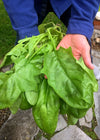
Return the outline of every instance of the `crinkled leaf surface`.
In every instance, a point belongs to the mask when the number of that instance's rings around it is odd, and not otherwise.
[[[16,81],[16,77],[15,74],[13,74],[9,75],[4,73],[0,73],[0,109],[7,108],[11,106],[17,99],[19,96],[21,92],[20,87],[19,89],[18,82]]]
[[[76,60],[73,56],[72,53],[71,48],[66,49],[62,48],[61,47],[58,51],[54,51],[45,55],[44,60],[44,67],[42,71],[48,78],[48,82],[51,87],[53,87],[53,88],[57,94],[64,101],[70,106],[74,108],[82,109],[86,109],[91,107],[93,104],[93,92],[98,90],[98,85],[93,72],[92,70],[86,70],[87,68],[79,63],[78,64]],[[88,73],[90,72],[91,74]]]
[[[38,92],[32,91],[26,91],[25,94],[26,98],[30,105],[35,105],[37,103],[38,97]]]
[[[26,59],[23,59],[13,67],[15,67],[15,72],[17,81],[20,88],[22,92],[31,91],[33,90],[36,91],[38,90],[38,86],[40,82],[40,81],[39,77],[41,68],[40,66],[43,64],[39,63],[38,65],[35,58],[35,63],[33,59],[32,63],[27,61]],[[40,60],[41,62],[41,57]]]
[[[17,113],[18,110],[20,106],[21,102],[21,93],[20,95],[14,103],[14,104],[10,106],[10,110],[12,113],[13,114]]]
[[[59,98],[51,87],[48,85],[47,80],[44,80],[42,83],[40,90],[39,97],[37,104],[34,106],[33,107],[33,115],[36,122],[39,127],[45,132],[52,135],[54,132],[57,126],[59,111],[60,104],[59,99]]]
[[[64,114],[62,115],[67,114],[67,123],[71,125],[72,125],[76,124],[79,118],[81,118],[87,114],[85,113],[89,110],[87,109],[80,109],[69,106],[67,103],[62,100],[60,102],[60,114]]]
[[[2,63],[0,64],[0,68],[6,65],[12,64],[13,62],[12,58],[14,57],[15,59],[19,59],[17,58],[21,56],[22,58],[21,54],[22,55],[28,51],[23,47],[25,45],[21,43],[22,44],[17,44],[14,48],[10,49],[12,50],[6,54],[4,58]]]
[[[40,81],[39,77],[40,71],[41,70],[40,66],[38,66],[34,64],[35,63],[34,61],[33,59],[33,63],[26,62],[28,61],[25,59],[20,59],[22,60],[18,62],[18,63],[14,65],[13,69],[15,70],[10,72],[4,73],[0,73],[0,109],[7,108],[5,107],[9,107],[16,101],[17,101],[18,96],[19,98],[20,93],[24,92],[33,91],[38,94],[38,88]],[[36,59],[35,60],[36,62]]]

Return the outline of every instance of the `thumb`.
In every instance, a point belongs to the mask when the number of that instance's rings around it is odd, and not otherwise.
[[[86,49],[86,51],[84,51],[84,53],[82,55],[83,60],[85,64],[88,68],[93,70],[94,68],[94,67],[91,61],[90,53],[90,49]]]

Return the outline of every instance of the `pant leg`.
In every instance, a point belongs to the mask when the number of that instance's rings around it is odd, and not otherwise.
[[[68,24],[68,23],[71,16],[71,6],[61,15],[60,19],[64,24],[67,28]]]

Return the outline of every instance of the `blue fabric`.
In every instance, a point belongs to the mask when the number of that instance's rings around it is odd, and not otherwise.
[[[68,29],[67,33],[77,34],[81,34],[86,36],[88,39],[89,41],[91,37],[93,32],[93,21],[95,17],[96,12],[98,11],[100,0],[73,0],[72,4],[71,13],[71,17],[69,21]]]
[[[38,35],[39,33],[37,25],[38,27],[38,19],[36,11],[34,7],[34,0],[3,0],[4,4],[10,18],[12,25],[13,29],[17,31],[18,37],[20,39],[25,38],[27,36],[29,37],[33,35]]]
[[[50,0],[50,2],[56,15],[60,18],[66,10],[70,7],[71,7],[71,14],[69,19],[68,26],[67,34],[80,34],[85,35],[89,41],[91,37],[93,32],[93,22],[94,18],[99,6],[100,0]],[[12,25],[13,29],[16,30],[20,40],[26,36],[38,35],[39,33],[37,26],[38,26],[38,17],[37,12],[40,12],[41,14],[42,7],[41,5],[43,0],[7,0],[3,0],[4,4],[10,18]]]

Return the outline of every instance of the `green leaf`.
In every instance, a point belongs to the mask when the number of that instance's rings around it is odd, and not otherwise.
[[[38,88],[40,81],[39,74],[40,76],[40,69],[42,68],[38,67],[37,68],[36,62],[32,61],[35,63],[28,63],[26,59],[20,59],[22,60],[18,62],[18,63],[14,65],[13,70],[13,71],[9,72],[11,71],[4,73],[0,73],[0,109],[7,108],[5,107],[10,107],[15,102],[19,96],[21,92],[34,91],[36,93],[38,93]]]
[[[7,108],[11,106],[16,101],[19,96],[21,92],[20,88],[19,87],[14,74],[9,75],[9,74],[4,73],[0,73],[0,109]]]
[[[38,93],[34,91],[29,91],[25,92],[25,94],[26,98],[29,103],[29,104],[34,105],[37,103],[38,97]]]
[[[36,93],[38,90],[38,85],[40,81],[39,77],[40,73],[40,68],[38,67],[34,64],[30,63],[26,61],[24,63],[24,59],[23,59],[13,67],[15,67],[15,70],[16,80],[18,84],[20,89],[21,89],[22,92],[30,91],[34,90]]]
[[[75,125],[77,123],[78,119],[78,118],[73,117],[75,116],[69,115],[68,116],[68,123],[67,121],[68,125]]]
[[[60,100],[60,114],[64,114],[62,115],[67,114],[68,119],[67,122],[67,123],[72,125],[76,123],[77,122],[79,118],[81,118],[87,114],[85,113],[89,110],[87,109],[79,109],[72,107],[67,104],[62,100]],[[73,119],[73,120],[72,121],[72,119]]]
[[[74,58],[72,53],[71,48],[66,49],[62,48],[61,47],[58,51],[54,51],[50,53],[44,55],[44,66],[41,72],[47,76],[48,78],[48,83],[54,90],[59,97],[66,103],[66,107],[65,111],[70,117],[70,115],[74,117],[75,118],[79,118],[85,115],[87,110],[93,105],[94,101],[93,96],[93,92],[98,90],[98,84],[95,78],[93,71],[89,69],[85,66],[81,60],[79,62]],[[65,110],[61,111],[64,112],[64,111]]]
[[[38,126],[45,132],[52,135],[54,132],[56,128],[58,119],[59,111],[60,104],[59,99],[59,98],[51,87],[48,85],[47,80],[44,79],[44,81],[42,83],[40,90],[39,98],[37,103],[34,107],[33,105],[33,112],[32,110],[34,118]]]
[[[75,108],[86,109],[92,106],[93,104],[93,92],[98,90],[97,89],[98,85],[94,75],[92,72],[92,81],[90,75],[78,64],[72,54],[71,49],[72,48],[67,49],[61,48],[57,51],[55,51],[45,55],[44,62],[44,67],[42,71],[48,78],[48,82],[50,86],[52,86],[56,93],[70,106]],[[95,89],[93,88],[96,87]]]
[[[16,101],[15,101],[13,105],[10,106],[10,111],[13,113],[11,114],[16,114],[16,113],[18,110],[20,106],[21,102],[21,97],[20,95]]]
[[[84,70],[87,74],[88,75],[89,75],[90,80],[94,82],[92,83],[95,83],[93,87],[93,90],[96,91],[98,90],[98,85],[96,79],[94,75],[94,71],[87,68],[83,61],[82,56],[78,62],[76,59],[76,63],[82,67],[83,70],[84,68]]]
[[[27,100],[24,92],[22,93],[21,94],[21,103],[19,108],[23,110],[26,110],[31,108],[33,106],[29,104]]]
[[[19,58],[22,54],[26,53],[27,51],[23,46],[25,45],[21,43],[19,44],[18,44],[10,50],[11,51],[7,53],[4,58],[1,64],[0,63],[0,68],[7,65],[14,63],[13,62],[12,58],[14,58],[14,60]]]

